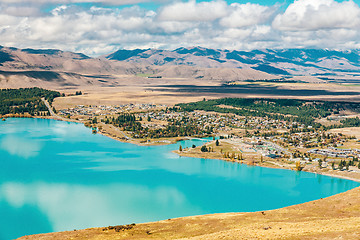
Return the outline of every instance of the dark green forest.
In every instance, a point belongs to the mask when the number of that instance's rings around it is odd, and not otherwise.
[[[31,115],[38,115],[42,112],[47,112],[48,110],[41,98],[44,98],[51,104],[56,97],[61,97],[59,92],[33,87],[35,88],[6,89],[0,89],[0,115],[13,114],[21,114],[28,113]]]
[[[344,120],[341,121],[341,122],[344,128],[345,127],[360,127],[360,120],[357,116],[356,118],[348,118]]]

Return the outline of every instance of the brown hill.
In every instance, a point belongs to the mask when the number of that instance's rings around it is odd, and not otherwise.
[[[123,85],[140,84],[149,76],[160,76],[166,78],[173,78],[200,79],[204,81],[211,80],[218,80],[223,82],[234,80],[259,79],[272,79],[277,77],[260,71],[249,68],[242,69],[236,68],[208,68],[218,66],[206,64],[205,58],[197,56],[193,56],[198,59],[198,66],[177,65],[167,66],[160,66],[152,64],[151,61],[125,61],[111,60],[104,58],[91,58],[82,54],[49,49],[47,50],[21,49],[1,47],[0,82],[2,88],[27,87],[31,87],[35,86],[47,88],[63,89],[101,87],[114,87]],[[158,57],[155,54],[153,58]],[[203,64],[200,64],[203,59]]]

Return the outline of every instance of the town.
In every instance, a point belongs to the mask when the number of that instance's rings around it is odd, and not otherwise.
[[[210,109],[188,109],[191,104],[170,106],[153,104],[129,104],[108,106],[80,105],[71,108],[58,110],[59,116],[84,122],[86,126],[91,127],[94,133],[101,133],[121,141],[125,141],[143,145],[168,144],[181,139],[192,138],[213,137],[214,141],[205,145],[205,147],[195,146],[177,151],[179,155],[219,159],[255,165],[319,172],[337,171],[342,172],[350,172],[354,174],[360,174],[360,164],[358,160],[360,156],[360,145],[355,136],[329,131],[332,129],[355,126],[359,123],[358,117],[350,118],[340,112],[346,112],[347,109],[338,109],[336,104],[316,102],[312,103],[304,102],[297,102],[298,106],[287,106],[286,110],[276,107],[284,103],[268,100],[265,103],[253,102],[258,105],[240,108],[229,105],[218,105]],[[302,108],[311,109],[316,117],[310,119],[300,117]],[[319,124],[318,119],[327,120],[328,124]],[[352,115],[358,109],[350,104]],[[269,115],[269,105],[273,109],[277,108],[279,112],[273,111]],[[207,104],[211,101],[204,100],[199,104]],[[243,115],[235,111],[240,109]],[[329,109],[330,105],[335,109]],[[318,110],[319,116],[315,115]]]

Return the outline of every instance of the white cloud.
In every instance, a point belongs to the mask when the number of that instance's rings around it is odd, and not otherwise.
[[[226,16],[227,12],[227,5],[225,1],[218,1],[202,2],[198,3],[194,0],[190,0],[189,2],[177,2],[173,4],[165,6],[160,10],[158,18],[162,21],[213,21],[222,17]]]
[[[35,7],[29,6],[8,6],[0,8],[2,13],[7,14],[5,15],[16,16],[24,17],[29,16],[37,16],[41,15],[40,9]]]
[[[359,26],[360,20],[360,7],[352,1],[337,2],[333,0],[297,0],[292,4],[291,4],[283,14],[279,14],[273,21],[273,27],[280,30],[289,31],[329,29],[340,28],[354,28]]]
[[[55,8],[51,11],[52,14],[57,16],[58,15],[67,10],[68,7],[66,5],[63,5],[59,6]]]
[[[69,3],[79,2],[83,0],[53,0],[52,2],[61,3],[51,10],[45,12],[35,8],[35,2],[39,4],[51,1],[26,1],[28,4],[19,4],[20,0],[12,1],[8,0],[0,2],[0,45],[11,46],[22,48],[59,48],[65,50],[81,52],[91,55],[98,55],[105,54],[120,48],[174,48],[200,45],[205,47],[239,49],[304,47],[337,48],[348,48],[359,47],[360,39],[360,7],[352,1],[338,2],[334,0],[297,0],[283,10],[276,5],[272,6],[266,6],[248,3],[242,4],[238,3],[228,4],[222,0],[199,2],[192,0],[184,2],[175,2],[171,0],[162,0],[167,3],[158,9],[148,10],[135,5],[121,9],[105,7],[110,3],[119,1],[90,1],[106,3],[86,8]],[[141,0],[129,1],[129,3],[139,2]]]
[[[233,3],[230,7],[229,15],[223,18],[222,18],[220,22],[222,26],[227,27],[234,28],[238,28],[256,25],[266,23],[271,17],[274,13],[276,8],[258,5],[259,4],[253,4],[249,3],[243,4]]]

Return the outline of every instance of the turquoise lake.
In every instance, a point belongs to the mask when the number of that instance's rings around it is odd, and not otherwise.
[[[244,212],[274,209],[322,198],[360,186],[357,182],[303,172],[255,167],[217,160],[211,160],[181,157],[170,151],[178,149],[180,143],[184,147],[189,147],[193,144],[199,146],[208,140],[189,140],[166,146],[138,146],[127,143],[122,143],[98,134],[91,134],[91,130],[80,124],[41,119],[8,119],[4,122],[0,122],[0,239],[5,240],[31,234],[105,226],[153,221],[185,216],[226,212]]]

